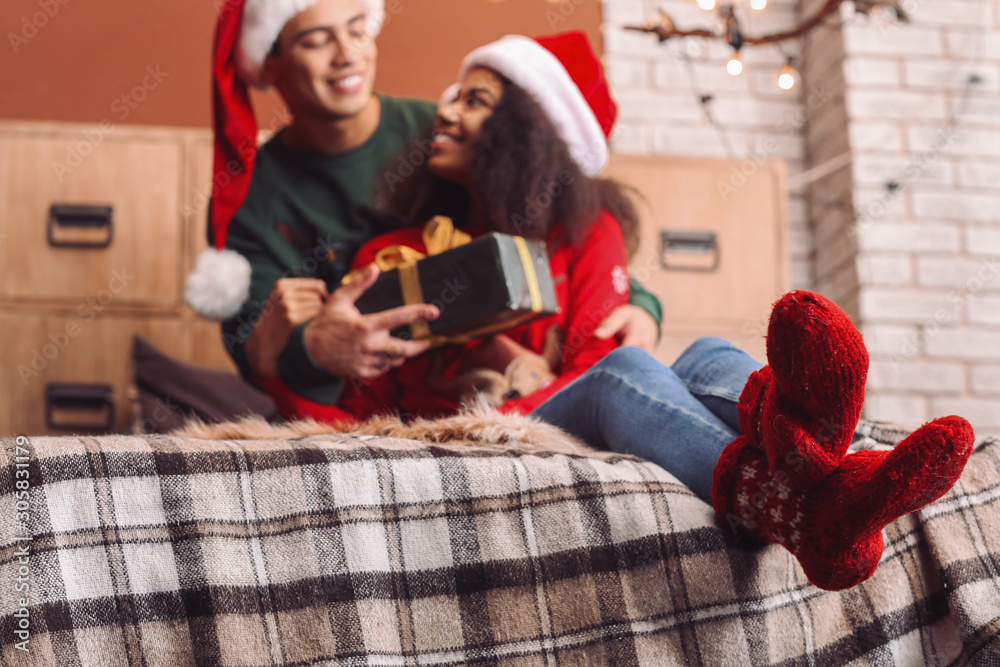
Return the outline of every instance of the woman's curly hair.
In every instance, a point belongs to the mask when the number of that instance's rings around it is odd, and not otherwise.
[[[474,144],[475,156],[473,162],[474,185],[489,218],[488,223],[494,231],[544,240],[556,223],[563,228],[570,243],[579,243],[603,207],[619,221],[630,257],[638,245],[638,216],[634,205],[620,184],[608,179],[591,178],[582,173],[549,117],[527,91],[501,76],[505,91],[488,119],[484,121],[481,135]],[[470,198],[466,188],[430,173],[425,161],[412,175],[401,182],[383,186],[379,200],[386,202],[387,211],[406,225],[421,225],[435,215],[446,215],[460,225],[468,213]]]

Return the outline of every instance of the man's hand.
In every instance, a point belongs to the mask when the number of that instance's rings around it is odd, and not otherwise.
[[[305,328],[305,344],[312,358],[327,371],[338,376],[354,375],[364,378],[372,378],[401,365],[409,358],[422,353],[430,347],[428,342],[408,341],[392,337],[389,333],[392,329],[420,320],[434,320],[440,315],[437,307],[423,304],[399,307],[378,313],[362,315],[353,304],[375,281],[379,274],[378,267],[370,266],[351,283],[334,291],[318,315]]]
[[[602,340],[617,336],[621,338],[622,345],[640,347],[652,353],[657,345],[659,337],[659,328],[651,315],[645,310],[638,306],[627,304],[617,308],[602,322],[595,332],[595,337]]]
[[[256,376],[266,379],[278,375],[278,360],[295,328],[319,314],[329,294],[326,285],[322,280],[311,278],[285,278],[277,280],[269,296],[267,304],[261,312],[259,320],[252,331],[245,348],[246,358]]]

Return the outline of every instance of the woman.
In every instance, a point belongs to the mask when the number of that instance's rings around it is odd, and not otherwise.
[[[513,355],[542,352],[554,326],[560,327],[565,339],[554,381],[528,396],[510,398],[501,410],[527,414],[614,349],[616,342],[596,338],[593,331],[610,312],[628,302],[627,248],[636,246],[637,219],[633,208],[617,183],[596,178],[608,159],[607,139],[617,112],[599,62],[583,33],[569,33],[535,40],[513,35],[474,51],[463,62],[459,85],[449,90],[438,109],[430,155],[417,172],[385,193],[390,211],[405,227],[376,238],[359,251],[354,266],[365,266],[386,246],[405,245],[426,253],[422,238],[423,224],[436,215],[446,215],[472,237],[492,230],[547,242],[560,313],[507,331],[502,337],[455,346],[407,362],[400,368],[374,379],[351,379],[338,405],[360,419],[398,407],[408,416],[432,417],[456,411],[458,394],[432,390],[427,373],[451,377],[474,360],[490,359],[499,371]],[[573,62],[570,72],[561,60]]]

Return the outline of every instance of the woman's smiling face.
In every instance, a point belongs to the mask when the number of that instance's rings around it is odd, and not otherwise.
[[[481,136],[483,123],[491,116],[496,106],[503,97],[504,85],[499,76],[491,70],[483,68],[474,68],[469,71],[464,78],[456,98],[438,108],[433,137],[432,150],[428,163],[429,170],[438,176],[470,188],[473,182],[472,165],[474,155],[474,143]]]

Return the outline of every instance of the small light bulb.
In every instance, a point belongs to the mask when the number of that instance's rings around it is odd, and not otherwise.
[[[742,60],[738,51],[735,51],[727,64],[727,70],[730,75],[735,76],[740,75],[743,69]]]
[[[716,5],[715,0],[697,0],[697,3],[700,8],[706,11],[710,11],[714,9]]]
[[[796,72],[793,66],[790,63],[783,66],[777,79],[777,85],[783,90],[791,90],[796,84]]]
[[[767,4],[767,0],[750,0],[750,5],[752,9],[757,10],[763,10]]]

